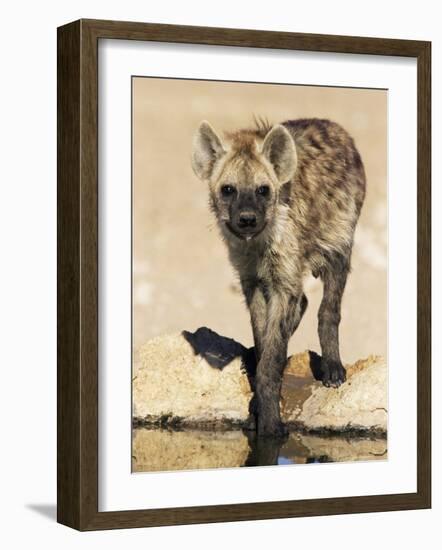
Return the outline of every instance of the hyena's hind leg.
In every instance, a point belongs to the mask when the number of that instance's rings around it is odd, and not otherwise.
[[[346,379],[346,372],[341,361],[339,347],[339,326],[341,318],[341,303],[350,267],[350,257],[345,257],[335,252],[332,256],[328,255],[327,262],[321,269],[319,274],[323,282],[323,296],[318,314],[318,331],[322,354],[321,365],[322,381],[325,386],[330,387],[339,387]]]

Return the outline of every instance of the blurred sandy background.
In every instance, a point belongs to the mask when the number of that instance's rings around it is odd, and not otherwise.
[[[344,362],[352,362],[371,353],[387,355],[387,91],[298,86],[135,78],[133,84],[133,306],[133,350],[154,336],[206,326],[247,346],[253,345],[248,314],[237,282],[208,206],[208,191],[192,172],[190,160],[192,137],[200,121],[207,118],[218,132],[251,125],[254,115],[266,117],[273,123],[300,117],[330,118],[344,126],[354,138],[365,165],[368,185],[366,199],[356,233],[352,267],[343,301],[341,329],[341,354]],[[322,284],[310,276],[304,283],[310,306],[290,343],[289,353],[310,349],[320,352],[317,330],[317,312],[322,294]]]

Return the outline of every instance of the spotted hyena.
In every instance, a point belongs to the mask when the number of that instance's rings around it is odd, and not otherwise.
[[[307,306],[307,299],[303,291],[303,277],[309,271],[323,281],[323,296],[318,315],[318,332],[322,351],[321,370],[323,384],[328,387],[339,387],[346,379],[346,372],[340,359],[338,331],[342,298],[349,270],[355,227],[364,201],[366,182],[362,160],[352,138],[341,126],[328,120],[312,119],[296,119],[272,126],[260,123],[253,128],[233,131],[220,138],[208,122],[201,123],[194,137],[192,163],[196,175],[208,184],[211,206],[228,249],[230,260],[238,274],[251,318],[257,363],[255,397],[257,430],[260,435],[279,435],[285,431],[280,418],[279,404],[282,374],[286,364],[288,341],[298,326]]]

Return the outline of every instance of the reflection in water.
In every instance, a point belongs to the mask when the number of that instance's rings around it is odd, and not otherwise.
[[[283,444],[287,438],[274,438],[270,437],[262,438],[257,437],[256,432],[247,432],[249,447],[249,454],[243,466],[256,466],[275,465],[279,463],[278,459],[280,455],[280,451]]]
[[[292,433],[284,439],[270,438],[257,438],[256,433],[238,430],[228,431],[202,431],[192,430],[174,431],[166,429],[157,429],[135,428],[133,432],[132,461],[132,472],[164,471],[238,467],[247,466],[281,465],[376,460],[387,460],[387,440],[383,438],[353,438],[333,436],[323,436]]]

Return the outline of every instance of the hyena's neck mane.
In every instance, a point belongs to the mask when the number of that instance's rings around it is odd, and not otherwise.
[[[273,127],[266,118],[254,118],[254,126],[237,130],[232,132],[225,132],[224,135],[232,150],[234,151],[252,155],[256,153],[259,145],[261,145],[267,135]]]

